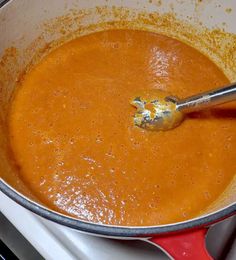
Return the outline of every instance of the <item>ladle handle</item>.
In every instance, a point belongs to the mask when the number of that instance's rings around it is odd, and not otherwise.
[[[229,85],[228,86],[215,89],[195,95],[178,101],[177,104],[177,109],[185,113],[193,112],[217,105],[236,100],[236,83],[233,83]]]

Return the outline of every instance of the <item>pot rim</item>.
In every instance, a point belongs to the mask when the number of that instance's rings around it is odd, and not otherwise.
[[[121,226],[114,226],[83,221],[69,216],[64,215],[52,210],[45,207],[33,201],[21,194],[15,190],[9,185],[2,180],[0,180],[0,191],[1,191],[10,198],[25,208],[38,215],[54,222],[65,226],[71,228],[84,232],[89,233],[105,236],[112,237],[148,237],[156,235],[160,235],[164,234],[182,232],[188,230],[204,227],[219,221],[236,213],[236,202],[224,208],[217,211],[204,216],[182,222],[164,225],[156,226],[139,227]]]
[[[10,1],[12,0],[4,0],[0,2],[0,8],[1,8]]]

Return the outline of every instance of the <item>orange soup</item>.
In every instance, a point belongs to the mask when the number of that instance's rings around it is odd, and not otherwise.
[[[235,103],[191,115],[177,128],[166,132],[146,131],[135,126],[133,122],[134,109],[128,102],[138,91],[152,89],[162,89],[180,97],[184,97],[229,83],[222,71],[211,61],[197,50],[175,39],[149,32],[130,30],[111,30],[91,34],[71,41],[54,50],[26,74],[14,96],[9,115],[9,123],[10,143],[14,158],[19,167],[19,173],[21,178],[43,204],[59,212],[87,221],[116,225],[146,226],[177,222],[192,218],[204,211],[209,205],[219,197],[229,184],[236,170],[236,134]]]

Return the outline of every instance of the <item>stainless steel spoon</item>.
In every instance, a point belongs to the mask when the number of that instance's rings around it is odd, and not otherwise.
[[[221,104],[229,102],[236,100],[236,82],[227,86],[215,89],[195,95],[182,99],[181,100],[173,96],[166,92],[159,90],[148,90],[136,97],[130,103],[135,106],[137,110],[134,116],[134,123],[138,126],[148,130],[163,130],[161,131],[169,130],[178,126],[183,121],[185,114],[192,112],[201,110],[215,106]]]

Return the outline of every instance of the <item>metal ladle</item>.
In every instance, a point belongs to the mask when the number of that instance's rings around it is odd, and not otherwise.
[[[135,106],[137,110],[134,116],[134,121],[135,125],[148,130],[161,130],[163,131],[172,129],[180,125],[184,118],[185,114],[201,110],[215,106],[221,104],[229,102],[236,100],[236,82],[227,86],[215,89],[195,95],[183,99],[179,99],[162,90],[148,90],[142,93],[131,101],[131,104]]]

